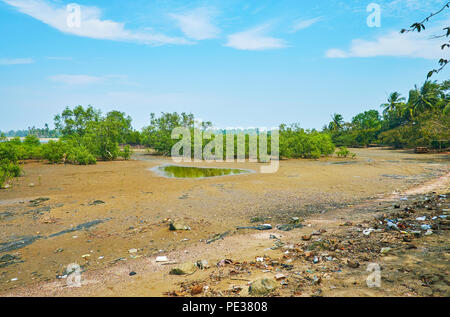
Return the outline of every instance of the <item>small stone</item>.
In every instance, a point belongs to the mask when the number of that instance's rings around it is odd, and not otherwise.
[[[278,287],[278,283],[273,279],[266,278],[262,278],[253,282],[249,287],[249,294],[256,295],[265,295],[273,291]]]
[[[347,260],[347,265],[351,268],[358,268],[360,265],[358,261],[354,260]]]
[[[190,230],[192,229],[188,226],[181,223],[170,223],[169,228],[171,231],[182,230]]]
[[[137,249],[133,248],[131,249],[130,249],[127,251],[131,254],[136,253],[139,251]]]
[[[302,238],[302,240],[307,241],[309,241],[311,239],[311,235],[303,235]]]
[[[180,266],[180,267],[172,269],[169,273],[169,274],[174,275],[189,275],[195,273],[196,269],[197,271],[197,266],[193,263],[186,263]]]
[[[132,271],[129,273],[129,276],[133,276],[137,274],[136,272]]]
[[[191,295],[195,295],[199,294],[203,292],[203,285],[196,285],[191,288]]]

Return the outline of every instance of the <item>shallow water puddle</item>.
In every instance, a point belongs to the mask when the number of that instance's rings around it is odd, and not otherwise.
[[[152,170],[161,175],[166,177],[175,178],[203,178],[212,177],[227,176],[243,174],[253,172],[249,170],[238,169],[224,168],[211,168],[195,167],[172,165],[163,165],[153,168]]]

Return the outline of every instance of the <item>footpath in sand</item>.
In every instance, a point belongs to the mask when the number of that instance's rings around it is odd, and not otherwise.
[[[320,209],[330,201],[335,205],[324,212],[311,212],[303,214],[295,211],[301,208],[288,198],[299,194],[307,200],[306,188],[315,187],[313,178],[301,178],[308,172],[291,162],[280,168],[280,173],[269,178],[279,196],[262,199],[266,193],[258,185],[267,181],[260,175],[211,179],[201,185],[190,180],[182,184],[181,190],[191,189],[186,200],[194,211],[190,218],[172,217],[188,222],[192,230],[170,231],[166,218],[159,220],[157,225],[139,224],[130,229],[128,222],[122,225],[125,229],[112,224],[113,220],[78,228],[44,231],[55,211],[75,209],[69,205],[92,196],[89,203],[77,208],[86,222],[69,220],[78,224],[108,218],[108,202],[102,204],[93,198],[107,199],[99,193],[104,190],[110,195],[116,193],[119,204],[130,204],[131,198],[122,193],[136,189],[104,188],[89,196],[84,192],[71,191],[71,197],[49,196],[50,200],[29,202],[23,192],[12,193],[3,203],[10,215],[0,223],[3,228],[11,230],[8,237],[22,225],[30,224],[17,216],[11,206],[16,206],[20,200],[36,205],[33,210],[50,206],[50,210],[27,214],[25,218],[41,222],[39,235],[44,236],[13,252],[0,253],[0,257],[10,255],[2,262],[0,285],[5,289],[0,296],[244,296],[251,295],[284,296],[449,296],[448,273],[448,199],[449,177],[447,165],[430,163],[401,165],[395,162],[380,163],[376,156],[387,152],[369,152],[371,161],[340,166],[346,170],[342,175],[335,165],[318,162],[298,162],[327,174],[329,185],[324,183],[307,205]],[[249,213],[230,212],[228,216],[236,219],[214,222],[214,215],[201,217],[191,196],[203,194],[204,205],[212,204],[213,198],[200,191],[222,183],[224,197],[233,196],[247,189],[248,195],[234,201],[231,210],[244,208],[249,201],[257,207]],[[29,280],[24,284],[16,286],[10,277],[33,269],[37,271],[46,266],[63,266],[78,261],[82,266],[81,287],[68,287],[63,274],[55,272],[53,278]],[[152,250],[136,247],[139,243],[148,244],[149,230],[154,238],[155,229],[160,230],[160,238],[175,241],[173,249]],[[332,177],[335,172],[335,177],[358,182],[361,174],[366,173],[369,186],[353,192],[356,199],[343,198],[338,195],[350,195],[356,186],[364,186],[364,181],[343,186]],[[250,229],[235,230],[236,226],[243,224],[248,227],[271,223],[274,228],[262,231]],[[380,271],[380,286],[368,287],[367,280],[379,267]],[[272,207],[279,208],[283,203],[294,208],[278,214],[262,212]],[[96,178],[81,179],[70,186],[78,186],[80,182],[105,182],[99,172]],[[110,257],[107,265],[95,265],[100,253]],[[60,213],[60,229],[67,228],[65,213]],[[129,162],[140,168],[148,166],[147,162]],[[152,202],[153,206],[171,208],[169,196],[166,206]],[[201,221],[207,221],[213,228],[206,231]],[[156,262],[157,256],[166,256],[167,262]],[[8,244],[3,243],[0,247],[11,247],[11,243],[19,240],[10,239]],[[152,179],[164,186],[170,180]],[[125,249],[121,257],[117,257],[117,249]],[[427,177],[416,178],[431,170]],[[166,187],[170,191],[180,194],[172,187]],[[113,219],[119,215],[113,212],[109,217]],[[131,173],[135,182],[141,179]],[[230,231],[225,236],[213,235]],[[335,192],[329,188],[342,186]],[[264,284],[257,281],[262,278],[267,279]],[[65,253],[68,259],[58,259]],[[325,197],[325,203],[320,202],[320,197]],[[52,207],[58,203],[66,206]],[[249,285],[254,288],[249,295]],[[397,188],[406,188],[393,193]],[[73,255],[66,251],[75,250]],[[180,183],[170,183],[176,187]],[[56,252],[61,245],[62,251]]]

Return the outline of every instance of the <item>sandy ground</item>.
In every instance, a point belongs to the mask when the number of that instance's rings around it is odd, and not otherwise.
[[[238,263],[251,263],[257,257],[283,259],[284,248],[271,249],[274,244],[273,234],[285,245],[298,244],[303,235],[325,228],[328,235],[341,235],[347,228],[339,225],[346,221],[369,221],[374,213],[392,208],[392,201],[398,200],[401,194],[416,195],[426,192],[448,189],[448,177],[440,177],[449,173],[448,155],[427,154],[417,155],[409,152],[380,149],[353,150],[358,155],[356,160],[335,159],[282,161],[279,171],[274,174],[258,174],[260,164],[248,163],[199,163],[195,165],[253,169],[258,173],[206,179],[170,179],[157,176],[148,169],[170,161],[159,157],[140,155],[133,161],[101,162],[94,166],[50,165],[36,162],[25,164],[25,176],[17,179],[11,189],[0,193],[0,257],[9,254],[16,259],[0,269],[0,295],[5,296],[155,296],[189,294],[188,287],[196,283],[206,286],[204,296],[228,295],[230,287],[243,288],[230,294],[245,296],[248,283],[263,275],[273,276],[277,268],[262,269],[253,265],[245,269],[247,276],[242,277],[239,270],[237,280],[214,265],[226,257]],[[320,288],[320,295],[314,285],[299,292],[283,286],[280,296],[323,295],[327,296],[352,295],[431,295],[422,292],[396,288],[380,290],[364,288],[361,277],[350,276],[335,284]],[[236,225],[251,226],[250,218],[258,217],[273,225],[287,223],[293,216],[304,218],[303,228],[285,232],[274,229],[270,231],[236,230]],[[205,258],[212,265],[211,269],[197,272],[191,276],[175,276],[167,273],[178,264]],[[71,262],[82,266],[82,288],[67,287],[65,279],[57,279]],[[191,226],[189,231],[169,231],[169,218]],[[225,238],[209,244],[204,242],[215,234],[229,232]],[[448,243],[448,236],[433,235],[425,239],[437,239],[435,243]],[[155,263],[155,257],[166,255],[173,264]],[[75,227],[97,220],[104,221],[87,228]],[[39,197],[50,199],[41,202],[29,203]],[[448,272],[448,258],[443,259],[444,269]],[[360,274],[368,274],[361,265]],[[130,277],[129,272],[138,273]]]

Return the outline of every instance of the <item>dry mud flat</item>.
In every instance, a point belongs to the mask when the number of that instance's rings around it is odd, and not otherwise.
[[[248,295],[249,284],[263,277],[275,280],[276,288],[265,295],[298,296],[380,295],[448,296],[448,234],[445,213],[447,199],[431,195],[427,199],[419,194],[433,191],[446,192],[449,184],[448,177],[435,178],[448,173],[448,155],[416,155],[404,152],[370,149],[357,151],[358,160],[282,161],[278,173],[265,175],[259,173],[207,179],[166,179],[153,174],[148,169],[169,161],[149,156],[143,161],[101,163],[96,166],[56,166],[34,163],[25,165],[26,176],[19,179],[11,190],[0,192],[0,295],[49,296],[191,296]],[[81,288],[67,287],[64,275],[69,263],[78,263],[83,269]],[[381,269],[381,288],[367,288],[367,265],[378,262]],[[236,230],[236,226],[255,226],[270,222],[274,228],[268,231]],[[275,225],[289,225],[292,217],[303,218],[292,231],[278,230]],[[168,274],[185,263],[195,269],[187,275]],[[169,231],[169,219],[189,226],[191,230]],[[258,170],[259,164],[241,163],[228,166]],[[192,265],[199,260],[207,260],[209,268],[197,269]],[[433,232],[428,236],[417,225],[431,224]],[[156,256],[167,256],[168,263],[155,262]],[[387,219],[391,219],[398,229],[387,229]],[[410,196],[391,196],[394,191]],[[367,236],[362,232],[367,229],[372,232]],[[403,210],[410,205],[414,212]],[[426,220],[415,220],[426,215]],[[428,205],[420,205],[426,199]]]

